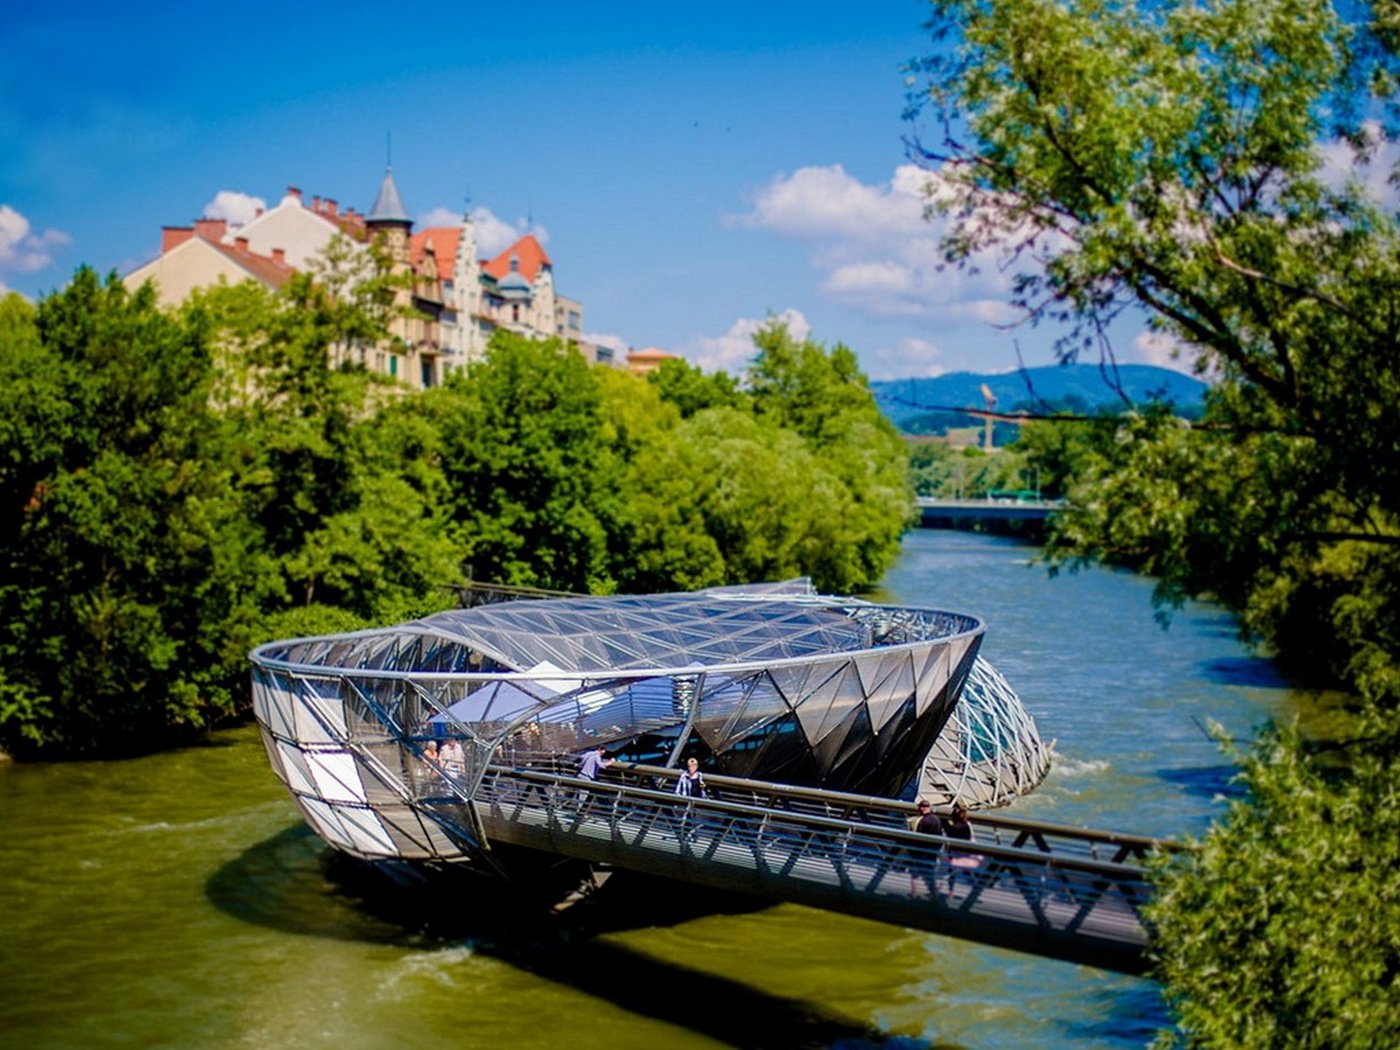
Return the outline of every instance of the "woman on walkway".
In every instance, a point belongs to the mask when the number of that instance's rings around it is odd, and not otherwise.
[[[703,778],[698,767],[698,759],[692,757],[687,760],[686,769],[682,771],[676,785],[675,793],[680,796],[691,798],[706,798],[707,794]]]

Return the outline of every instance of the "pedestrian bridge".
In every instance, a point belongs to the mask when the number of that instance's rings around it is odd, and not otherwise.
[[[1093,831],[1004,816],[976,815],[973,842],[925,835],[907,829],[911,806],[895,801],[707,774],[708,799],[687,799],[674,794],[675,770],[650,766],[611,767],[599,782],[586,781],[558,767],[556,759],[541,756],[536,762],[490,766],[470,803],[448,788],[436,804],[445,820],[473,824],[486,839],[598,863],[806,905],[1131,974],[1146,971],[1148,938],[1140,913],[1151,892],[1142,863],[1149,854],[1173,847],[1146,837]],[[448,811],[465,806],[473,812],[455,817]]]

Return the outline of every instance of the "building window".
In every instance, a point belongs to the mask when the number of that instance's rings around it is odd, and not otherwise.
[[[396,377],[398,373],[398,355],[390,355],[389,362],[389,375],[392,377]]]

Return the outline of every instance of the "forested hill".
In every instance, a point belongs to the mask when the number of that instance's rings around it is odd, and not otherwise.
[[[986,404],[980,387],[985,383],[995,396],[998,410],[1011,411],[1021,406],[1030,410],[1049,406],[1090,411],[1101,406],[1122,406],[1122,399],[1098,365],[1083,364],[1035,367],[1016,372],[993,374],[960,372],[931,377],[871,382],[878,403],[892,421],[901,426],[913,418],[944,408],[982,408]],[[1169,401],[1181,411],[1191,415],[1200,409],[1206,384],[1193,377],[1154,365],[1118,365],[1115,378],[1124,395],[1136,403],[1157,400]]]

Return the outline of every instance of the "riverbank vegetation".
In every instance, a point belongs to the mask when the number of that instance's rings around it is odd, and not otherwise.
[[[451,585],[467,578],[587,592],[670,590],[809,574],[821,588],[850,592],[877,581],[894,556],[911,511],[903,445],[875,406],[850,350],[795,339],[781,326],[762,330],[744,383],[671,363],[651,380],[593,365],[563,346],[498,333],[485,358],[433,389],[411,393],[356,367],[330,368],[331,355],[387,339],[387,313],[303,273],[277,294],[248,284],[207,289],[173,312],[159,309],[149,288],[133,293],[84,269],[63,289],[33,306],[15,294],[0,299],[0,623],[0,748],[19,757],[133,753],[185,742],[205,728],[246,714],[247,651],[260,641],[399,621],[451,605]]]
[[[1062,455],[1071,507],[1058,520],[1049,551],[1062,565],[1097,559],[1134,565],[1155,577],[1164,610],[1195,594],[1217,598],[1237,612],[1243,630],[1312,682],[1340,682],[1354,694],[1354,731],[1341,741],[1307,741],[1289,727],[1268,728],[1241,761],[1246,798],[1234,804],[1196,852],[1164,868],[1153,913],[1159,969],[1179,1023],[1163,1044],[1242,1047],[1367,1047],[1400,1043],[1400,839],[1394,824],[1400,781],[1400,359],[1400,235],[1393,192],[1398,23],[1393,5],[1285,0],[1213,0],[1126,5],[1094,0],[934,0],[938,52],[918,65],[921,116],[936,128],[920,148],[935,177],[932,200],[949,221],[946,257],[969,266],[997,254],[1015,272],[1014,301],[1027,319],[1071,322],[1061,354],[1108,353],[1108,327],[1126,311],[1141,310],[1213,384],[1199,424],[1151,413],[1126,415],[1111,426],[1044,441],[1039,456]]]

